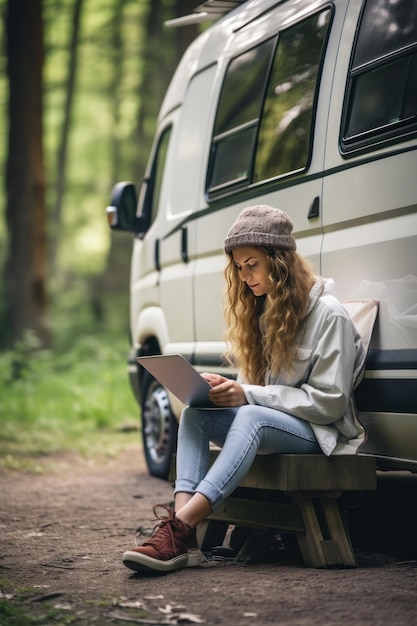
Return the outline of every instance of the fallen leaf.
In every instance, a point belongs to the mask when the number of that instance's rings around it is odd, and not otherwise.
[[[107,617],[113,620],[117,620],[140,624],[148,625],[152,626],[153,625],[159,626],[168,625],[168,626],[172,625],[172,621],[164,620],[163,621],[155,619],[149,618],[137,618],[131,617],[125,613],[116,610],[106,613],[106,618]]]
[[[198,624],[204,624],[205,620],[201,619],[198,615],[196,615],[185,613],[180,613],[176,618],[176,623],[179,624],[193,623]]]
[[[141,608],[145,609],[146,608],[143,602],[139,601],[123,601],[119,602],[116,602],[117,606],[119,606],[125,608]]]
[[[58,603],[53,605],[56,610],[71,610],[74,608],[73,605],[66,603],[68,604],[62,604]]]
[[[159,611],[166,614],[170,614],[172,613],[181,611],[185,609],[186,607],[182,605],[172,605],[168,604],[164,607],[165,608],[159,607]]]

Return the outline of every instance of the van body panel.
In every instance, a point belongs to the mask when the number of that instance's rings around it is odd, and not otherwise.
[[[164,120],[170,113],[184,102],[185,96],[189,81],[196,71],[197,64],[202,51],[207,44],[207,40],[211,31],[207,30],[198,36],[190,45],[185,52],[176,69],[166,92],[160,109],[158,115],[158,126],[166,121]]]
[[[417,419],[415,415],[411,415],[388,413],[383,413],[359,412],[359,418],[366,428],[367,434],[367,441],[362,445],[360,450],[362,454],[378,455],[380,468],[383,469],[390,469],[393,464],[392,459],[396,459],[397,467],[414,470],[415,466],[415,460],[416,440],[415,436],[410,436],[416,429],[415,423]]]
[[[216,64],[212,64],[204,70],[193,76],[189,83],[186,94],[186,98],[181,110],[181,116],[173,133],[172,141],[173,147],[173,157],[166,168],[172,170],[173,184],[169,186],[169,195],[165,209],[167,219],[184,218],[193,213],[205,203],[203,191],[204,187],[204,173],[207,167],[207,161],[208,155],[201,149],[201,145],[207,145],[210,135],[210,129],[212,125],[213,111],[212,102],[213,94],[216,90]],[[193,246],[195,240],[191,237],[188,245]],[[174,224],[170,227],[168,233],[172,231]],[[190,254],[195,253],[190,247]],[[190,227],[191,221],[186,226]]]
[[[157,337],[160,345],[164,351],[167,345],[168,347],[168,330],[164,312],[160,306],[148,305],[141,310],[136,321],[135,335],[138,339],[136,346],[138,348],[150,338],[148,337]],[[137,355],[137,351],[134,356],[134,359]]]

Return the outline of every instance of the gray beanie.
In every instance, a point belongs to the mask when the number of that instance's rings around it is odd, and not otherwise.
[[[296,250],[296,242],[292,235],[293,225],[287,213],[278,209],[265,205],[246,207],[239,215],[230,229],[224,242],[224,249],[227,254],[235,247],[250,246],[272,248],[277,248],[281,250]]]

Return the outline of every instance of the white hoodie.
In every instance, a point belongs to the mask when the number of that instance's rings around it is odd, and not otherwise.
[[[285,376],[266,373],[265,386],[247,384],[243,384],[244,391],[249,404],[255,404],[277,409],[309,422],[320,446],[325,455],[340,454],[355,454],[365,437],[364,429],[357,418],[353,394],[354,383],[363,366],[365,355],[360,336],[343,306],[333,294],[335,285],[332,280],[318,278],[312,288],[310,294],[311,302],[307,313],[305,328],[296,360],[290,374]]]

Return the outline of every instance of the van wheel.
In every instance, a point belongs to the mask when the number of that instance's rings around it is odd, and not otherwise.
[[[151,475],[164,479],[168,479],[172,457],[176,449],[178,424],[171,409],[168,393],[164,387],[154,378],[149,373],[145,373],[143,378],[141,394],[142,401],[141,405],[142,413],[142,434],[145,458]]]

